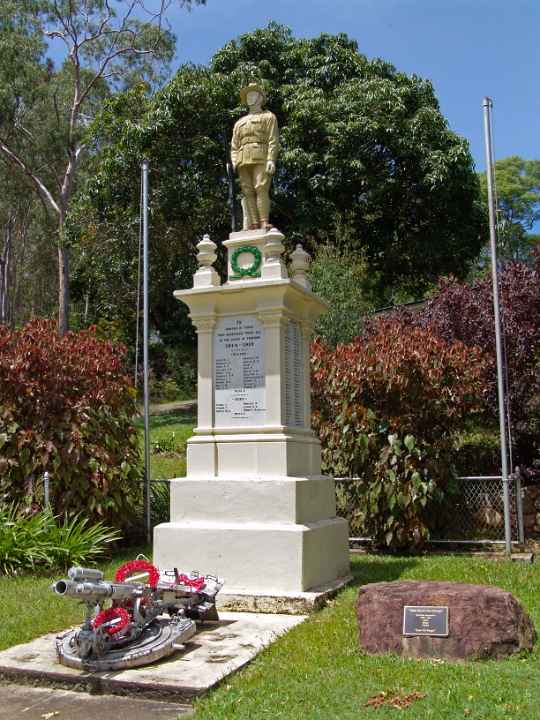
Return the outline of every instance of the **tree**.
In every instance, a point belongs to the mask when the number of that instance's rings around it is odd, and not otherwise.
[[[111,88],[129,84],[135,77],[152,82],[157,80],[156,68],[171,60],[175,40],[164,25],[165,15],[173,0],[161,0],[148,7],[140,0],[6,0],[0,15],[0,30],[8,41],[0,47],[0,64],[4,68],[0,91],[6,101],[7,110],[2,116],[0,124],[0,155],[24,176],[57,222],[59,295],[59,329],[65,333],[69,324],[69,254],[65,228],[82,156],[86,148],[85,131],[90,118]],[[60,40],[65,45],[66,59],[58,73],[44,57],[45,41]],[[22,71],[29,84],[20,83],[16,48],[22,44],[24,59]],[[182,6],[206,0],[177,0]],[[10,80],[8,73],[14,74],[16,81]]]
[[[54,306],[56,287],[54,280],[55,274],[55,259],[49,241],[50,233],[54,231],[38,199],[32,194],[28,193],[22,182],[13,184],[6,182],[6,169],[0,165],[0,184],[4,189],[0,204],[0,323],[14,326],[25,318],[24,307],[26,316],[36,314],[49,314]]]
[[[517,464],[525,470],[540,469],[540,438],[538,434],[540,423],[540,253],[535,252],[532,264],[521,262],[507,262],[500,273],[499,282],[506,368],[508,413],[511,435],[512,470]],[[462,342],[473,351],[480,347],[488,361],[485,383],[485,403],[487,423],[497,427],[498,409],[496,357],[495,348],[495,328],[491,277],[479,278],[472,284],[458,282],[455,278],[441,280],[438,294],[430,298],[422,310],[410,313],[403,311],[398,312],[407,323],[429,329],[446,342]]]
[[[269,108],[278,116],[282,147],[274,188],[272,221],[286,234],[289,250],[300,240],[313,252],[320,245],[332,244],[340,250],[363,251],[371,271],[379,277],[378,292],[383,298],[402,285],[419,293],[442,273],[452,272],[462,277],[484,242],[485,229],[478,184],[466,141],[449,131],[429,81],[402,73],[382,60],[369,61],[346,35],[325,35],[312,39],[296,39],[286,27],[273,24],[229,42],[206,67],[182,66],[173,80],[139,111],[137,122],[124,113],[127,101],[109,103],[95,127],[102,151],[85,192],[83,217],[91,213],[101,240],[115,216],[136,218],[139,192],[137,180],[141,158],[147,154],[152,166],[152,241],[169,252],[170,237],[174,238],[177,269],[192,253],[198,238],[208,231],[219,241],[230,232],[228,208],[227,145],[235,121],[246,111],[239,104],[238,91],[243,81],[262,76],[267,82]],[[154,288],[153,301],[171,310],[164,315],[179,318],[169,294],[173,288],[171,274],[166,288]],[[123,261],[123,268],[134,267],[135,239]]]
[[[345,250],[340,251],[331,246],[321,246],[310,267],[310,274],[313,290],[328,303],[328,309],[318,321],[315,330],[317,335],[330,347],[334,347],[339,343],[351,342],[360,332],[360,323],[362,314],[367,314],[373,307],[372,297],[377,278],[372,276],[362,255]]]
[[[500,244],[500,254],[503,259],[518,260],[530,260],[532,247],[539,242],[540,238],[530,232],[540,219],[540,160],[525,160],[518,156],[511,156],[495,162],[494,172],[496,183],[498,222],[498,232]],[[484,203],[487,208],[487,186],[486,173],[479,173]]]

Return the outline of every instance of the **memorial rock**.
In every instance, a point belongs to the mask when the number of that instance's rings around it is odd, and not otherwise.
[[[536,639],[535,629],[529,617],[513,595],[497,587],[447,582],[431,582],[400,581],[376,583],[360,587],[357,605],[360,646],[369,653],[386,653],[391,652],[410,657],[430,657],[456,659],[502,658],[520,650],[531,650]],[[444,623],[440,622],[442,614],[447,616],[447,636],[436,636],[445,632]],[[412,607],[408,624],[404,624],[406,606]],[[418,621],[414,624],[415,615]]]

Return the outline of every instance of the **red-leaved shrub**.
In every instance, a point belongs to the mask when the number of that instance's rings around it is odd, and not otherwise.
[[[124,367],[125,348],[97,338],[93,330],[59,335],[52,321],[36,319],[16,332],[0,325],[0,495],[4,500],[18,502],[25,499],[30,484],[46,471],[50,472],[52,501],[55,512],[62,514],[82,511],[91,518],[118,525],[128,525],[133,505],[140,493],[141,468],[137,433],[132,421],[136,409],[134,389]]]
[[[513,464],[530,471],[537,465],[540,480],[540,437],[538,431],[540,424],[540,254],[536,254],[535,262],[532,266],[522,262],[512,262],[505,265],[500,272],[500,302],[504,328],[504,343],[508,380],[508,396],[512,443]],[[487,276],[470,285],[453,279],[441,280],[438,294],[429,300],[423,310],[417,313],[400,314],[401,319],[412,325],[429,328],[448,343],[458,340],[470,347],[481,347],[488,361],[488,371],[486,375],[486,410],[496,426],[498,408],[494,316],[491,276]]]
[[[414,327],[395,319],[382,319],[375,323],[370,337],[360,338],[331,350],[318,339],[312,345],[313,421],[321,439],[323,470],[335,476],[355,476],[360,478],[363,497],[358,524],[380,544],[392,547],[420,546],[428,534],[428,517],[434,503],[440,500],[452,477],[452,436],[472,414],[481,412],[484,404],[486,361],[480,349],[466,347],[462,342],[446,342],[428,328]]]

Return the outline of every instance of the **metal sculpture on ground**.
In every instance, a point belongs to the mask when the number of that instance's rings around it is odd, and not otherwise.
[[[50,587],[57,595],[79,599],[86,605],[86,617],[81,627],[67,632],[56,639],[56,648],[59,661],[65,665],[94,672],[130,668],[152,663],[184,647],[197,631],[196,621],[219,620],[214,599],[224,583],[220,578],[210,575],[202,576],[195,572],[189,574],[179,573],[177,569],[160,573],[158,569],[146,560],[135,560],[118,567],[114,582],[105,580],[102,571],[74,566],[68,571],[68,578],[57,581]],[[111,606],[105,609],[104,604],[111,599]]]

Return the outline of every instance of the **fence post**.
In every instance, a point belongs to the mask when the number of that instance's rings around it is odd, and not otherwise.
[[[525,541],[524,532],[523,503],[521,480],[519,471],[513,474],[515,482],[516,504],[518,535],[519,543],[523,545]]]
[[[44,503],[45,507],[50,507],[50,487],[49,472],[45,471],[43,476],[44,484]]]

